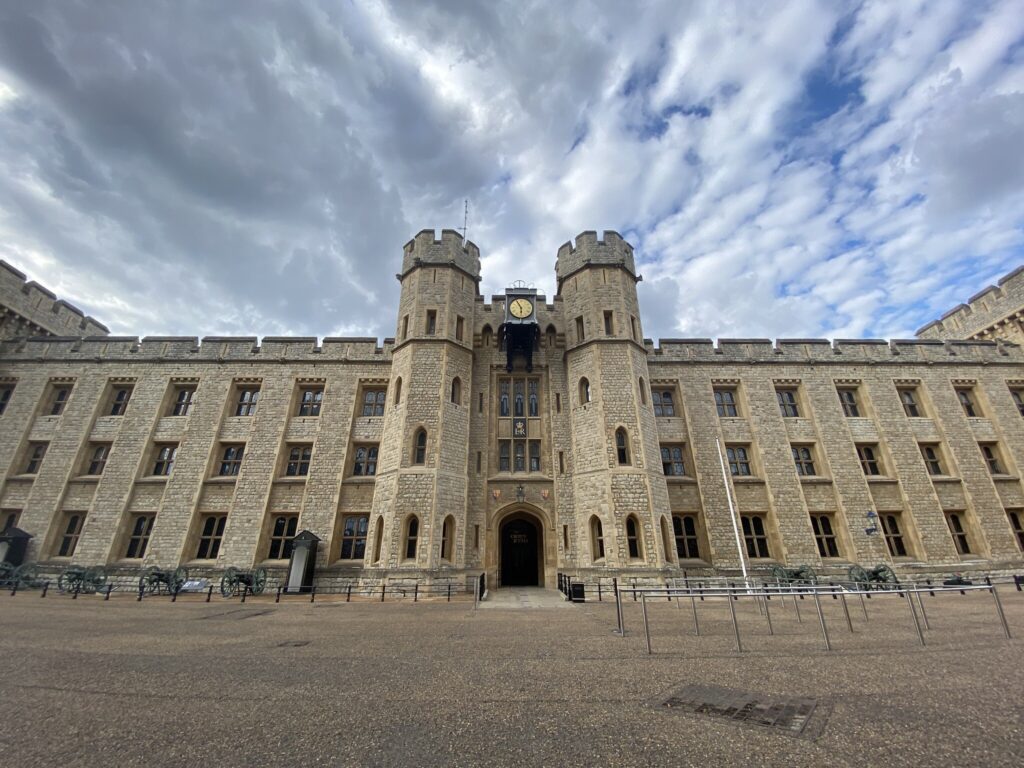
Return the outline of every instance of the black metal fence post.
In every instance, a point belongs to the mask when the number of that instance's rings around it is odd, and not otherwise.
[[[113,584],[108,584],[107,586],[106,593],[104,599],[104,601],[109,601],[110,595],[113,588]]]
[[[214,588],[212,584],[210,584],[208,588],[208,592],[206,597],[206,601],[208,604],[211,600],[213,589]]]
[[[46,581],[43,585],[41,593],[41,598],[45,598],[46,597],[50,581]]]

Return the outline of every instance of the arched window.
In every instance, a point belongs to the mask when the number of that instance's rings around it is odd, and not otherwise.
[[[579,385],[579,401],[581,405],[587,403],[591,402],[591,395],[590,384],[587,378],[580,378]]]
[[[455,536],[455,521],[453,517],[449,515],[444,519],[442,530],[442,536],[440,556],[442,560],[452,561],[453,559]]]
[[[402,381],[401,377],[396,378],[395,388],[394,403],[396,406],[400,404],[401,400],[402,388]]]
[[[493,336],[493,332],[490,325],[485,325],[482,330],[481,337],[481,343],[483,347],[490,347],[492,344]]]
[[[556,340],[557,336],[555,327],[553,325],[549,325],[546,330],[546,346],[553,349],[556,345]]]
[[[617,456],[618,464],[622,465],[626,465],[630,464],[630,459],[628,437],[625,428],[620,427],[616,431],[615,435]]]
[[[642,541],[640,537],[639,526],[637,519],[631,515],[626,519],[626,529],[629,557],[632,559],[639,559],[643,557],[643,552]]]
[[[528,383],[528,388],[529,392],[528,399],[529,408],[528,412],[530,417],[539,417],[538,381],[532,378]]]
[[[640,400],[642,405],[646,405],[647,403],[645,381],[643,377],[639,377],[638,383],[639,387]]]
[[[384,528],[383,523],[383,516],[378,516],[375,527],[375,537],[373,562],[376,563],[380,562],[382,551],[382,544]]]
[[[499,399],[500,405],[500,416],[507,417],[510,415],[510,406],[509,383],[509,379],[502,379],[500,382],[500,395]]]
[[[427,442],[427,434],[425,430],[421,428],[416,433],[414,438],[413,455],[413,459],[412,464],[421,465],[425,464],[425,457]]]
[[[405,559],[415,559],[416,555],[419,529],[419,520],[415,515],[411,515],[408,519],[406,524],[405,539]]]
[[[662,516],[661,521],[661,530],[662,534],[664,555],[666,562],[671,562],[672,558],[671,554],[673,538],[669,525],[667,517]]]
[[[590,526],[592,557],[594,561],[605,559],[605,549],[602,523],[596,515],[591,517]]]
[[[451,388],[451,402],[458,405],[461,404],[461,381],[459,377],[455,377],[452,381]]]

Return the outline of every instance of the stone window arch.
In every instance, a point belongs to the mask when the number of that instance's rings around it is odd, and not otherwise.
[[[672,562],[672,551],[674,538],[667,517],[663,515],[660,522],[664,555],[667,564]]]
[[[631,464],[630,457],[629,439],[625,427],[619,427],[615,433],[616,450],[617,460],[619,465],[627,465]]]
[[[643,542],[640,533],[640,527],[639,522],[634,515],[629,515],[626,520],[626,531],[629,559],[643,559]]]
[[[413,442],[412,461],[413,465],[421,465],[425,464],[425,460],[427,443],[427,433],[424,428],[420,428],[415,433]]]
[[[404,528],[404,559],[411,560],[416,560],[420,524],[419,519],[415,514],[411,514],[406,520]]]
[[[549,324],[546,329],[546,346],[553,349],[556,345],[557,333],[553,324]]]
[[[481,334],[481,345],[484,347],[491,347],[493,340],[493,332],[491,326],[488,324],[483,326]]]
[[[592,561],[597,561],[604,560],[605,556],[605,547],[602,522],[595,514],[591,518],[589,523],[592,555]]]
[[[646,406],[647,404],[646,388],[645,381],[643,377],[639,377],[638,384],[639,388],[639,392],[641,404]]]
[[[375,526],[375,537],[373,563],[380,563],[382,552],[382,545],[384,529],[384,525],[383,516],[378,516]]]
[[[591,402],[591,390],[589,381],[585,376],[579,380],[579,401],[581,405]]]
[[[442,528],[442,535],[440,555],[441,560],[452,562],[454,558],[455,530],[456,524],[453,515],[448,515],[444,520]]]
[[[401,401],[402,389],[402,379],[403,378],[399,377],[396,379],[395,388],[394,405],[399,405]]]
[[[451,402],[457,405],[461,405],[462,391],[461,381],[459,377],[454,377],[451,384]]]

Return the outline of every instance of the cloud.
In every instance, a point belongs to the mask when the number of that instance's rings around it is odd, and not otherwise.
[[[463,199],[471,200],[469,235],[481,248],[485,296],[523,278],[553,296],[556,247],[584,229],[617,229],[636,245],[646,336],[904,336],[1020,263],[1023,251],[1024,21],[1017,3],[803,2],[780,5],[591,2],[571,9],[546,3],[308,2],[254,2],[239,10],[197,2],[19,4],[0,11],[0,254],[121,333],[393,334],[401,244],[421,228],[461,226]]]

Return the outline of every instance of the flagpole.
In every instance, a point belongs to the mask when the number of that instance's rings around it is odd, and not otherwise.
[[[742,541],[734,507],[731,491],[731,486],[726,471],[724,457],[722,451],[720,440],[716,436],[716,446],[718,451],[723,479],[726,488],[728,504],[736,541],[736,544],[745,586],[749,588],[749,584],[747,568],[742,545]]]

